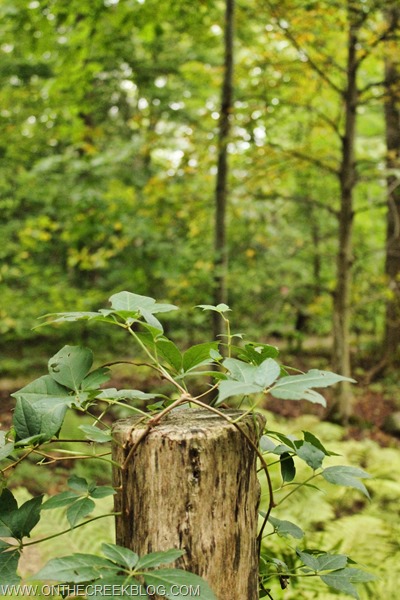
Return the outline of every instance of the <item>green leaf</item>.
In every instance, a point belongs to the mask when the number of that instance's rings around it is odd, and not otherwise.
[[[188,349],[183,355],[183,360],[182,364],[184,372],[186,372],[200,365],[209,364],[212,362],[210,355],[211,350],[217,351],[218,347],[218,342],[209,342],[195,345]]]
[[[315,556],[306,552],[300,551],[299,549],[295,549],[297,554],[305,565],[311,569],[312,571],[316,572],[319,570],[319,566],[318,557]]]
[[[18,585],[21,579],[17,574],[17,571],[20,554],[19,550],[11,550],[11,546],[7,543],[3,541],[0,541],[0,586],[4,587],[14,585]]]
[[[238,358],[243,359],[247,362],[250,362],[256,365],[261,364],[265,359],[270,358],[276,358],[279,354],[279,350],[274,346],[264,344],[252,343],[247,343],[238,355]]]
[[[75,502],[79,497],[79,495],[73,491],[65,491],[51,497],[42,504],[41,510],[49,510],[67,506]]]
[[[304,537],[304,533],[302,529],[293,523],[289,521],[285,520],[281,520],[270,516],[268,520],[272,525],[279,536],[286,537],[290,536],[297,539],[300,539]]]
[[[327,387],[341,381],[347,381],[354,382],[354,380],[331,372],[312,369],[307,373],[299,375],[287,376],[280,379],[273,387],[270,391],[271,395],[277,398],[293,400],[299,400],[303,399],[326,406],[326,402],[322,395],[313,390],[314,387],[321,388]]]
[[[76,524],[87,516],[93,511],[95,507],[95,503],[89,498],[85,497],[77,501],[70,506],[67,510],[66,515],[71,528],[74,528]]]
[[[221,303],[215,306],[213,305],[207,305],[201,304],[203,305],[197,305],[196,308],[200,308],[204,311],[212,311],[220,313],[231,311],[231,310],[228,305],[224,304],[225,303]]]
[[[40,520],[40,509],[43,497],[43,495],[36,497],[29,500],[20,506],[17,511],[13,512],[11,515],[11,526],[13,533],[13,537],[20,539],[24,537],[30,537],[30,532]]]
[[[136,566],[136,570],[142,569],[153,568],[157,567],[162,564],[167,564],[175,561],[186,553],[184,550],[174,549],[170,549],[172,550],[155,552],[142,556]]]
[[[297,449],[297,455],[309,466],[314,470],[320,468],[326,455],[324,452],[310,443],[305,441]]]
[[[168,312],[178,309],[176,306],[171,304],[164,304],[158,303],[153,298],[135,294],[125,291],[123,291],[113,295],[109,298],[112,308],[116,311],[127,311],[135,313],[140,312],[147,321],[144,313],[150,314]]]
[[[282,480],[285,482],[290,482],[294,479],[296,472],[294,461],[291,455],[287,452],[283,452],[280,457],[280,464]]]
[[[92,441],[99,443],[106,443],[111,441],[112,437],[110,433],[95,426],[85,425],[80,425],[79,427],[85,434],[85,438]]]
[[[85,478],[74,475],[72,475],[68,480],[68,486],[75,491],[81,494],[83,493],[87,493],[89,489],[89,485],[86,479]]]
[[[63,422],[67,408],[66,402],[69,403],[69,397],[53,398],[49,397],[38,400],[31,400],[22,396],[18,398],[13,418],[13,425],[15,428],[17,439],[22,440],[34,436],[40,435],[42,440],[50,439],[59,432]]]
[[[110,380],[110,371],[107,367],[102,367],[95,370],[88,374],[82,381],[81,386],[82,391],[95,390],[99,388],[99,386],[106,382]]]
[[[102,545],[102,550],[105,556],[112,561],[119,565],[125,566],[129,569],[133,569],[136,565],[140,557],[134,552],[126,548],[114,544],[104,543]]]
[[[0,461],[1,461],[10,456],[14,450],[15,447],[13,442],[9,442],[5,444],[0,448]]]
[[[329,451],[325,448],[318,438],[313,434],[307,431],[303,431],[304,439],[306,441],[313,445],[315,447],[321,450],[325,455],[330,456],[339,456],[337,453]]]
[[[228,358],[223,361],[223,365],[230,373],[230,378],[235,380],[252,384],[259,386],[263,389],[271,385],[280,375],[280,367],[273,359],[269,358],[265,360],[260,364],[256,366],[233,358]]]
[[[109,388],[101,390],[97,397],[99,399],[119,400],[117,401],[126,400],[145,400],[154,398],[159,397],[159,394],[155,394],[145,393],[139,390],[118,390],[115,388]]]
[[[200,592],[200,600],[218,600],[212,591],[207,582],[198,576],[180,569],[161,569],[144,574],[144,578],[147,585],[157,586],[161,585],[165,587],[165,596],[171,600],[187,600],[187,590],[186,586],[192,586],[196,588],[199,586]],[[181,588],[182,592],[178,593]]]
[[[182,369],[182,355],[180,351],[176,345],[170,340],[166,339],[161,339],[156,341],[156,348],[158,357],[163,359],[178,372]]]
[[[374,575],[367,573],[358,569],[350,568],[344,568],[325,575],[320,575],[321,580],[327,585],[335,589],[348,594],[357,599],[359,598],[356,588],[351,584],[356,583],[363,583],[377,579]]]
[[[325,571],[329,570],[332,571],[346,567],[348,560],[347,556],[338,554],[338,555],[326,553],[318,556],[318,571]]]
[[[59,384],[49,375],[45,375],[31,382],[26,386],[11,395],[17,399],[23,397],[30,401],[37,401],[47,397],[52,398],[57,398],[69,396],[69,390]]]
[[[250,394],[259,393],[263,392],[263,388],[254,384],[231,380],[222,380],[219,385],[219,391],[217,405],[226,399],[233,396],[241,395],[241,396]]]
[[[359,490],[368,498],[370,499],[369,492],[361,481],[358,480],[361,478],[370,478],[371,476],[363,470],[355,467],[343,466],[335,466],[326,468],[321,472],[326,481],[336,485],[341,485]]]
[[[16,500],[10,490],[5,488],[0,496],[0,537],[13,537],[13,533],[10,527],[9,520],[12,513],[18,510],[18,505]]]
[[[49,360],[48,366],[51,377],[58,383],[77,392],[80,385],[92,367],[93,361],[93,354],[90,349],[79,346],[67,346],[63,347],[60,351]]]
[[[99,578],[101,573],[105,570],[117,571],[117,567],[107,559],[93,555],[77,553],[72,555],[58,558],[52,559],[38,573],[33,576],[35,580],[46,580],[73,583],[78,583],[92,581]]]
[[[116,494],[115,489],[109,486],[98,486],[100,487],[95,487],[90,493],[91,498],[99,499],[112,495]]]
[[[126,575],[108,575],[104,576],[103,573],[101,579],[96,581],[95,587],[93,588],[93,592],[86,596],[88,600],[94,600],[98,598],[107,598],[107,600],[119,600],[122,598],[138,599],[143,600],[148,598],[145,588],[137,579],[131,576],[130,576],[128,580]]]

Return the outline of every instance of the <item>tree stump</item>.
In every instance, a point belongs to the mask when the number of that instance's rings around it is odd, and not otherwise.
[[[143,437],[146,424],[137,418],[119,421],[114,426],[113,460],[122,465],[133,445],[142,437],[124,470],[114,468],[114,484],[119,490],[115,497],[115,510],[122,513],[116,520],[116,544],[132,549],[140,555],[176,548],[185,550],[185,555],[173,565],[201,576],[208,582],[219,600],[258,600],[258,560],[256,539],[260,491],[256,471],[256,454],[246,438],[236,427],[214,413],[204,409],[190,409],[173,411]],[[266,422],[261,415],[245,415],[238,425],[256,445]],[[227,410],[223,413],[232,418],[240,417],[241,411]]]

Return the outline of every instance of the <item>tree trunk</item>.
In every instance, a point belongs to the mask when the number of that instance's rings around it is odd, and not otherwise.
[[[219,600],[258,600],[257,511],[260,493],[256,470],[256,455],[248,441],[236,427],[209,411],[192,409],[175,411],[156,426],[139,442],[146,426],[137,418],[120,421],[114,427],[116,442],[113,449],[113,459],[122,465],[133,445],[137,446],[125,470],[114,469],[114,482],[118,492],[115,498],[115,509],[123,513],[116,521],[116,543],[135,551],[140,555],[155,551],[163,551],[173,548],[183,549],[187,552],[174,565],[200,575],[208,582]],[[261,415],[246,415],[240,422],[239,427],[257,444],[265,421]],[[224,413],[237,418],[242,412],[229,410]]]
[[[345,130],[342,139],[342,155],[340,169],[340,199],[338,248],[337,263],[337,279],[333,297],[333,362],[334,370],[343,376],[350,377],[351,373],[350,350],[350,312],[353,256],[352,241],[354,212],[353,205],[353,194],[356,178],[354,152],[356,129],[356,113],[358,96],[357,87],[357,59],[356,52],[358,40],[358,27],[352,23],[352,17],[349,11],[349,29],[347,70],[347,83],[344,95],[345,119]],[[337,387],[335,401],[335,416],[342,422],[346,423],[352,412],[352,395],[349,382],[341,382]]]
[[[400,168],[400,60],[398,54],[398,45],[394,46],[393,42],[388,44],[385,60],[385,102],[384,106],[387,153],[386,163],[389,174],[387,180],[387,196],[388,202],[387,219],[386,252],[385,270],[391,297],[387,300],[386,310],[384,344],[384,356],[386,360],[386,364],[390,365],[394,360],[399,347],[400,337],[400,184],[399,177],[392,174],[393,170]],[[400,11],[398,7],[394,7],[387,14],[388,23],[398,30],[398,26],[400,18]]]
[[[213,304],[227,303],[227,281],[228,259],[226,236],[227,181],[228,177],[228,163],[227,148],[231,124],[233,89],[233,54],[234,0],[226,0],[224,50],[224,74],[221,97],[219,125],[218,157],[215,196],[215,202],[214,277]],[[213,312],[213,339],[218,339],[222,332],[222,322],[221,317],[217,312]]]

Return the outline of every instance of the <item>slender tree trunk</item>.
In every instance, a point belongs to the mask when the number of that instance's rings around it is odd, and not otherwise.
[[[353,205],[353,195],[356,179],[354,152],[356,131],[356,112],[358,96],[357,87],[357,58],[358,28],[353,22],[349,8],[349,26],[347,72],[347,83],[344,95],[345,121],[345,130],[342,139],[342,156],[340,168],[340,190],[339,233],[338,240],[339,246],[337,258],[337,280],[333,298],[333,365],[335,371],[347,377],[351,376],[350,345],[350,314],[353,252],[352,241],[354,212]],[[343,382],[337,386],[334,411],[337,418],[343,422],[347,422],[352,412],[352,394],[349,382]]]
[[[399,177],[391,174],[392,169],[400,169],[400,59],[398,53],[398,47],[392,48],[389,42],[385,59],[385,85],[386,89],[384,109],[385,119],[387,152],[386,163],[389,174],[387,180],[387,198],[388,202],[387,219],[386,252],[385,271],[390,292],[390,297],[387,302],[386,311],[384,344],[383,353],[386,365],[391,365],[396,357],[400,341],[400,184]],[[387,14],[388,23],[393,26],[393,30],[399,31],[400,7],[394,7]]]
[[[215,230],[214,251],[215,255],[214,262],[214,283],[213,304],[227,303],[227,281],[228,259],[226,236],[226,222],[228,163],[227,148],[231,124],[233,89],[233,54],[234,0],[226,0],[225,24],[224,49],[224,75],[221,96],[221,102],[219,124],[218,158],[215,195]],[[222,323],[219,313],[213,313],[213,333],[215,340],[222,332]]]

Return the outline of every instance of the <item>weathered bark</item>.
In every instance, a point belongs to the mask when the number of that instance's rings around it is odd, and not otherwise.
[[[226,236],[227,181],[228,177],[228,158],[227,147],[230,133],[233,96],[233,58],[234,0],[226,0],[224,48],[224,75],[221,96],[221,101],[219,125],[218,157],[215,196],[215,227],[214,250],[215,255],[214,262],[214,285],[213,304],[227,303],[227,281],[228,259]],[[213,316],[213,339],[218,339],[222,332],[222,323],[220,315],[214,311]]]
[[[388,201],[387,220],[385,274],[387,275],[388,284],[391,295],[387,302],[386,311],[384,343],[384,350],[383,354],[387,365],[392,364],[398,351],[400,340],[400,184],[399,177],[392,174],[394,169],[400,169],[400,60],[398,54],[398,46],[394,48],[394,43],[388,43],[385,61],[385,101],[384,106],[387,154],[386,163],[389,174],[387,180],[387,197]],[[399,7],[395,7],[387,13],[388,26],[395,30],[399,30],[400,12]]]
[[[353,204],[353,194],[356,181],[356,174],[354,153],[356,130],[356,113],[358,97],[357,82],[357,58],[358,28],[349,12],[349,25],[347,71],[347,83],[344,95],[345,123],[345,130],[342,139],[342,154],[340,168],[340,192],[339,231],[338,241],[339,247],[337,258],[337,279],[333,297],[333,362],[334,370],[343,376],[350,377],[351,373],[350,350],[350,314],[353,250],[352,244],[354,211]],[[347,421],[352,412],[352,394],[349,382],[341,382],[336,389],[335,416],[343,422]]]
[[[116,544],[130,548],[140,555],[155,551],[163,551],[173,548],[185,549],[186,553],[174,565],[200,575],[208,582],[219,600],[258,600],[257,511],[260,491],[256,473],[256,455],[250,444],[237,428],[220,417],[206,410],[182,410],[172,414],[151,430],[138,444],[125,470],[114,469],[114,483],[119,490],[115,498],[115,509],[123,513],[116,521]],[[142,437],[146,426],[137,418],[117,422],[114,428],[116,440],[113,451],[113,459],[122,465],[132,446]],[[239,422],[242,429],[256,444],[264,424],[264,417],[247,415]],[[230,416],[240,416],[240,411],[225,411]]]

